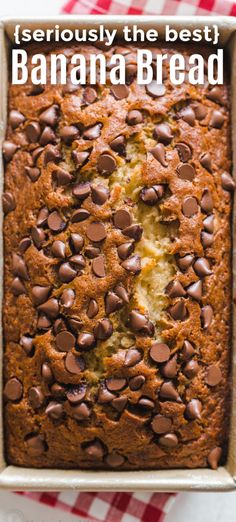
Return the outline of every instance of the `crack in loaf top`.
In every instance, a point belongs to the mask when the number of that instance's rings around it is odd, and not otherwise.
[[[5,425],[7,458],[9,462],[24,466],[140,469],[180,467],[215,467],[225,455],[227,384],[230,338],[230,193],[235,187],[230,174],[230,149],[227,86],[192,86],[187,83],[173,88],[166,73],[163,85],[138,86],[136,80],[135,47],[117,45],[107,51],[107,60],[113,52],[123,53],[126,61],[126,85],[73,86],[70,81],[64,86],[36,86],[29,84],[9,87],[9,115],[6,140],[3,149],[6,167],[4,196],[5,282],[4,320],[5,352]],[[100,52],[96,46],[60,49],[69,58],[76,50],[85,54]]]

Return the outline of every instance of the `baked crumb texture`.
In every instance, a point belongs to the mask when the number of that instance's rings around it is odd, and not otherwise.
[[[230,306],[231,295],[230,240],[231,192],[235,186],[230,175],[230,142],[227,86],[192,86],[187,83],[174,88],[166,78],[163,85],[138,86],[136,82],[135,47],[114,47],[106,52],[107,58],[115,52],[125,53],[127,83],[122,86],[43,86],[9,86],[9,114],[6,139],[3,149],[5,159],[4,226],[5,263],[4,332],[5,344],[4,368],[5,436],[6,459],[11,464],[41,468],[99,468],[128,470],[174,468],[216,467],[225,460],[229,407]],[[70,57],[75,51],[87,54],[101,52],[95,46],[62,49]]]

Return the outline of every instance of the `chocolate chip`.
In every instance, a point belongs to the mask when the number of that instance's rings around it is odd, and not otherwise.
[[[67,288],[68,289],[64,289],[62,293],[60,303],[61,301],[62,306],[64,306],[64,308],[68,308],[72,307],[75,299],[75,293],[73,289]]]
[[[61,332],[56,335],[56,344],[57,348],[61,351],[68,351],[72,349],[75,345],[75,338],[73,334],[66,330]]]
[[[101,222],[93,222],[89,224],[86,231],[86,234],[89,240],[94,242],[98,242],[103,241],[106,237],[107,234],[106,229],[103,223]]]
[[[19,251],[22,256],[30,246],[31,244],[31,239],[28,237],[26,237],[22,239],[19,244]]]
[[[109,378],[105,381],[107,389],[111,392],[117,392],[122,390],[126,387],[127,383],[126,379],[124,378],[115,378],[111,377],[113,378]]]
[[[120,282],[114,289],[115,294],[118,295],[118,296],[123,302],[128,304],[129,302],[129,297],[127,292],[123,285]]]
[[[6,382],[3,393],[6,400],[15,401],[19,400],[22,398],[23,392],[23,387],[21,382],[15,377],[13,377]]]
[[[133,81],[137,73],[137,65],[134,63],[127,63],[125,66],[125,71],[126,83],[128,83],[130,85]]]
[[[155,402],[147,397],[143,396],[138,400],[138,405],[145,409],[152,410],[155,406]]]
[[[4,158],[5,161],[8,162],[12,159],[15,153],[18,148],[18,146],[12,142],[5,140],[3,143],[2,150]]]
[[[204,277],[212,274],[212,269],[211,271],[210,266],[208,260],[204,258],[198,258],[195,262],[193,266],[194,270],[198,276],[202,278]]]
[[[40,145],[44,146],[48,144],[49,143],[55,143],[56,141],[56,136],[54,132],[51,128],[51,127],[46,126],[48,127],[45,127],[40,137],[39,141]]]
[[[16,207],[16,203],[14,195],[11,192],[7,191],[2,194],[2,202],[3,210],[4,214],[7,214],[13,211]]]
[[[57,168],[57,169],[53,171],[53,174],[57,184],[59,187],[67,185],[72,182],[73,178],[73,176],[68,172],[64,169],[60,168]]]
[[[60,215],[57,211],[53,211],[53,212],[49,214],[48,221],[47,219],[48,226],[52,232],[58,232],[62,231],[65,227],[66,224],[65,223],[62,219]]]
[[[24,335],[22,336],[21,337],[19,343],[22,347],[27,355],[31,355],[33,351],[33,338],[29,336]]]
[[[165,399],[172,400],[178,402],[182,402],[177,390],[176,389],[174,385],[171,381],[167,381],[163,383],[160,389],[160,397]]]
[[[180,179],[184,180],[193,181],[193,180],[195,176],[196,172],[193,166],[187,163],[183,163],[183,164],[178,165],[176,171],[177,169],[177,173]]]
[[[95,125],[91,127],[90,127],[84,131],[82,136],[84,139],[93,140],[98,138],[101,134],[101,129],[102,125],[103,124],[99,123]]]
[[[51,383],[53,380],[53,374],[50,365],[47,363],[43,363],[42,365],[41,372],[43,380],[47,383]]]
[[[107,455],[106,459],[106,463],[111,467],[113,468],[117,468],[123,465],[125,461],[125,459],[123,456],[116,453],[112,453],[108,455]]]
[[[26,289],[22,281],[17,277],[15,277],[12,282],[11,287],[12,294],[13,293],[16,297],[23,294],[26,294]]]
[[[68,324],[71,329],[77,334],[79,330],[82,326],[82,322],[81,321],[78,317],[75,316],[71,316],[67,318]]]
[[[140,198],[146,205],[151,206],[156,205],[164,195],[164,186],[162,185],[155,185],[151,187],[144,187],[141,192],[140,194]]]
[[[42,147],[37,147],[37,148],[33,150],[31,154],[32,154],[32,159],[34,163],[35,165],[39,157],[44,150],[44,148]]]
[[[35,285],[32,289],[32,298],[35,305],[37,306],[43,303],[47,300],[51,290],[51,286],[45,286]]]
[[[150,151],[154,157],[163,167],[167,167],[168,165],[166,161],[166,153],[164,145],[162,143],[158,143],[155,147],[153,147]]]
[[[189,360],[191,361],[188,361],[183,370],[184,374],[190,379],[194,378],[198,373],[199,371],[199,367],[198,362],[194,360]]]
[[[140,256],[136,254],[126,259],[121,265],[126,271],[130,272],[135,275],[139,274],[141,271],[141,260]]]
[[[20,111],[16,110],[11,110],[9,114],[9,123],[13,130],[14,129],[15,129],[21,124],[25,121],[25,117],[24,116]]]
[[[54,401],[50,401],[45,411],[46,415],[51,419],[57,421],[62,419],[64,415],[63,405],[61,403]]]
[[[138,311],[134,310],[132,310],[129,314],[129,319],[128,323],[131,330],[140,334],[141,335],[153,336],[154,332],[154,326],[149,319]]]
[[[172,280],[167,286],[165,290],[166,294],[170,297],[172,298],[179,297],[184,297],[186,294],[186,292],[179,280]]]
[[[108,292],[105,298],[105,306],[106,314],[108,315],[116,311],[121,309],[124,303],[123,302],[114,292]]]
[[[37,121],[32,121],[28,123],[25,128],[26,135],[30,143],[35,143],[39,141],[39,138],[41,134],[41,130],[40,125]]]
[[[163,96],[164,95],[166,91],[166,87],[162,84],[157,84],[157,82],[155,80],[153,81],[147,85],[146,84],[146,88],[147,94],[148,94],[154,98]]]
[[[168,433],[164,435],[160,437],[159,437],[158,441],[160,445],[161,445],[168,448],[173,448],[177,446],[178,444],[178,439],[176,435],[172,433]]]
[[[136,391],[140,389],[144,384],[146,380],[144,375],[138,375],[133,377],[129,380],[129,386],[132,391]]]
[[[76,167],[79,168],[80,168],[85,164],[86,160],[88,160],[90,153],[87,151],[74,151],[76,150],[72,151],[71,155]]]
[[[79,349],[84,350],[89,350],[95,346],[96,342],[94,335],[91,333],[85,332],[81,332],[78,337],[77,342]]]
[[[195,351],[191,343],[187,340],[185,340],[183,344],[182,354],[183,358],[185,361],[190,359],[195,353]]]
[[[202,298],[202,289],[203,291],[202,285],[202,281],[200,280],[196,282],[191,284],[187,287],[187,294],[194,299],[198,301],[200,301]]]
[[[67,283],[71,281],[76,277],[77,273],[77,271],[67,262],[61,265],[59,269],[58,274],[60,281],[64,283]]]
[[[221,447],[218,446],[213,449],[212,449],[208,455],[207,460],[209,465],[213,470],[217,470],[219,465],[220,460],[222,455],[222,451]]]
[[[125,85],[120,84],[116,85],[113,85],[111,88],[111,92],[115,98],[115,99],[120,100],[121,100],[128,97],[129,95],[129,88]]]
[[[67,371],[73,374],[77,374],[78,375],[82,372],[83,372],[85,368],[85,364],[83,359],[81,358],[83,357],[75,356],[71,351],[67,353],[65,360],[65,367]]]
[[[28,394],[30,405],[31,405],[33,409],[38,409],[43,405],[44,401],[44,395],[42,390],[40,386],[35,386],[30,388]]]
[[[207,214],[209,214],[212,212],[213,208],[213,199],[211,193],[209,189],[204,189],[203,194],[201,200],[201,210]]]
[[[58,315],[59,311],[59,305],[57,299],[53,298],[50,298],[49,300],[38,306],[38,311],[44,313],[51,318],[55,318]]]
[[[115,158],[112,156],[106,153],[104,153],[100,155],[97,163],[97,168],[98,172],[104,175],[110,175],[115,170],[117,166]]]
[[[106,186],[105,186],[101,184],[91,185],[91,197],[93,202],[97,205],[103,205],[108,199],[110,195],[110,193]]]
[[[157,140],[165,145],[167,145],[172,141],[173,137],[172,130],[171,132],[171,127],[166,123],[162,123],[157,125],[156,125],[153,132],[153,138]]]
[[[45,314],[41,314],[38,318],[37,325],[37,329],[42,330],[49,330],[47,329],[51,328],[51,321]]]
[[[77,420],[85,420],[89,418],[91,414],[91,410],[89,408],[86,403],[83,402],[78,405],[74,406],[72,411],[73,417]]]
[[[23,279],[27,281],[29,278],[27,267],[25,262],[23,258],[17,254],[13,252],[12,261],[13,273]]]
[[[33,96],[35,96],[41,94],[43,91],[44,93],[45,87],[42,85],[36,85],[32,84],[31,89],[28,95]]]
[[[97,301],[94,299],[90,299],[87,310],[87,316],[91,319],[97,315],[99,309],[98,306]]]
[[[72,233],[74,234],[71,234],[70,239],[71,246],[73,250],[75,253],[79,253],[81,250],[84,244],[84,240],[82,236],[79,234],[78,233],[76,234]]]
[[[213,101],[217,103],[223,103],[223,92],[219,86],[217,85],[216,84],[206,95],[206,97]]]
[[[53,327],[53,331],[54,335],[56,335],[60,332],[67,329],[66,325],[62,318],[57,318],[54,323]]]
[[[50,144],[46,146],[44,157],[44,165],[46,166],[48,162],[53,162],[57,163],[58,162],[62,159],[61,152],[54,146]]]
[[[189,420],[201,419],[202,403],[197,399],[193,399],[187,404],[185,412],[186,416]]]
[[[38,216],[37,221],[36,223],[38,227],[42,227],[46,225],[49,214],[48,208],[46,207],[44,207],[40,209]]]
[[[121,244],[117,247],[118,257],[119,255],[120,259],[125,260],[133,253],[134,249],[134,244],[130,242],[129,242]]]
[[[198,211],[198,204],[196,198],[192,197],[188,197],[183,200],[182,210],[184,215],[189,218],[195,215]]]
[[[143,231],[142,227],[138,224],[134,224],[132,225],[131,225],[122,230],[122,233],[127,236],[136,241],[138,241],[141,239]]]
[[[209,247],[213,244],[214,240],[214,238],[213,234],[210,234],[206,232],[202,232],[201,235],[201,239],[204,250],[205,249]]]
[[[119,412],[120,413],[124,410],[126,406],[128,401],[127,397],[123,396],[119,396],[121,397],[117,397],[112,400],[111,404],[115,410]]]
[[[30,456],[35,457],[41,456],[46,450],[47,446],[44,440],[41,435],[34,435],[32,436],[31,436],[26,439],[27,451]]]
[[[177,374],[178,369],[177,366],[177,357],[176,355],[169,360],[169,361],[164,364],[161,370],[162,375],[167,378],[169,379],[173,379]]]
[[[169,418],[163,415],[159,415],[159,414],[153,417],[151,424],[152,430],[157,434],[162,434],[166,433],[170,431],[172,427],[172,420]]]
[[[60,130],[60,134],[61,138],[64,142],[67,145],[71,145],[72,142],[79,137],[80,134],[78,128],[73,125],[68,125],[70,126],[65,126]]]
[[[203,221],[204,229],[208,232],[212,234],[214,231],[214,215],[208,215]]]
[[[53,242],[51,249],[52,254],[56,257],[60,259],[64,259],[66,256],[66,244],[59,240],[57,240]]]
[[[161,363],[166,362],[170,357],[170,350],[168,346],[169,345],[163,344],[165,343],[154,342],[151,347],[150,351],[149,352],[151,358],[154,362]]]
[[[83,385],[78,386],[80,387],[73,387],[69,390],[66,393],[67,398],[70,403],[73,404],[77,404],[81,402],[85,398],[86,394],[86,387]]]
[[[183,142],[180,142],[175,145],[175,146],[178,152],[179,157],[182,162],[184,163],[189,161],[192,157],[192,151],[190,147],[190,146]]]
[[[185,107],[178,113],[178,117],[185,121],[187,123],[191,126],[194,126],[195,124],[195,114],[192,108],[190,107]]]
[[[235,183],[232,177],[229,173],[225,172],[223,172],[221,176],[221,180],[223,189],[230,192],[235,190]]]
[[[105,318],[100,320],[99,320],[97,324],[94,329],[94,334],[96,339],[101,340],[105,340],[109,338],[113,333],[113,327],[112,323],[109,319]]]
[[[99,255],[101,251],[99,247],[95,247],[95,246],[90,245],[86,247],[84,252],[85,256],[89,258],[89,259],[93,259],[99,256]]]
[[[132,222],[132,218],[128,210],[124,209],[119,209],[114,213],[113,220],[115,227],[116,227],[122,230],[130,226]]]
[[[56,125],[58,122],[58,118],[59,106],[55,104],[54,104],[40,114],[39,119],[39,121],[44,123],[52,127],[56,126]]]
[[[106,273],[105,272],[105,268],[104,257],[101,255],[92,260],[92,269],[94,274],[98,277],[105,277]]]
[[[81,201],[85,199],[90,195],[91,189],[89,181],[84,183],[80,183],[74,186],[72,191],[73,195],[77,197]]]
[[[129,368],[134,366],[140,362],[142,358],[141,352],[134,348],[129,348],[131,349],[127,350],[125,357],[124,366]]]
[[[72,223],[76,223],[84,221],[90,217],[90,213],[86,209],[82,208],[76,210],[72,213],[71,220]]]
[[[209,153],[205,152],[207,153],[202,153],[199,158],[199,160],[202,166],[211,173],[212,171],[211,161],[211,157]]]
[[[110,403],[116,397],[113,393],[109,392],[107,388],[106,388],[104,384],[103,383],[100,387],[98,395],[98,402],[99,404],[103,404]]]
[[[35,167],[30,167],[26,166],[25,169],[25,174],[29,177],[32,182],[36,182],[39,178],[41,173],[39,168]]]
[[[86,265],[85,260],[83,256],[79,254],[77,254],[70,257],[70,262],[72,265],[76,265],[76,268],[81,269],[85,268]]]
[[[120,155],[124,156],[126,152],[125,145],[125,138],[123,135],[119,135],[110,142],[110,145],[111,149],[118,153]]]
[[[197,120],[201,121],[206,117],[207,113],[207,108],[202,104],[198,103],[193,106],[193,107],[195,114]]]
[[[209,386],[213,387],[217,385],[221,382],[222,378],[222,374],[221,371],[219,367],[215,365],[212,365],[208,367],[206,374],[206,382]]]
[[[102,459],[105,453],[104,447],[103,446],[99,439],[97,439],[86,444],[84,450],[88,457],[94,459],[98,460]]]
[[[214,128],[219,129],[223,126],[225,118],[224,119],[223,113],[217,110],[213,110],[213,112],[212,112],[209,124],[209,126]]]
[[[52,396],[56,398],[60,399],[65,399],[66,395],[64,386],[58,383],[53,383],[50,389]]]
[[[83,95],[83,99],[85,104],[91,104],[95,102],[97,98],[97,93],[95,89],[91,87],[86,87],[84,90]]]
[[[171,316],[174,320],[178,320],[183,321],[186,319],[187,315],[187,310],[185,304],[183,300],[180,300],[168,309],[169,312]]]
[[[139,124],[143,122],[143,116],[141,112],[137,110],[130,110],[127,115],[126,120],[129,125],[135,125]]]

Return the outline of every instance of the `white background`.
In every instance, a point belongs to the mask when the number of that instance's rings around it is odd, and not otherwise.
[[[179,496],[166,519],[166,522],[236,522],[236,493],[207,493],[184,493]],[[0,492],[0,522],[74,522],[78,517],[53,509],[36,504],[35,502],[18,496],[11,493]],[[37,16],[58,14],[65,0],[2,0],[0,8],[0,16]],[[154,520],[149,522],[155,522]]]

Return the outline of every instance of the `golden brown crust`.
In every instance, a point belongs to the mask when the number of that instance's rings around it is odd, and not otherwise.
[[[211,90],[208,85],[195,87],[186,83],[175,88],[165,79],[165,94],[154,98],[133,77],[128,86],[128,96],[119,100],[112,93],[109,85],[95,87],[97,98],[87,105],[84,86],[70,93],[60,86],[47,86],[40,94],[30,95],[32,86],[9,86],[9,111],[15,110],[25,117],[23,122],[8,125],[7,140],[19,147],[6,164],[5,191],[15,197],[8,195],[4,227],[5,267],[4,335],[5,339],[5,382],[14,377],[22,383],[23,391],[13,381],[10,392],[5,389],[5,434],[6,456],[9,463],[35,467],[149,469],[215,466],[214,454],[209,457],[210,452],[219,446],[225,448],[227,437],[229,386],[231,271],[230,264],[230,192],[222,187],[222,173],[230,171],[230,151],[228,95],[227,85]],[[120,208],[127,210],[136,224],[136,207],[149,208],[141,199],[142,188],[164,186],[164,196],[157,202],[164,229],[169,236],[168,256],[173,265],[173,279],[182,285],[184,296],[170,297],[153,336],[152,321],[147,317],[146,331],[135,332],[131,320],[125,324],[133,309],[143,314],[148,312],[134,296],[137,275],[123,267],[117,252],[118,245],[131,241],[138,251],[139,238],[131,239],[114,224],[114,213]],[[115,162],[115,173],[133,165],[129,156],[123,154],[123,149],[112,150],[111,142],[119,136],[125,136],[125,144],[133,140],[144,156],[139,161],[138,193],[123,200],[125,179],[119,184],[114,174],[106,175],[97,171],[100,156],[106,152]],[[99,243],[105,264],[105,277],[97,277],[85,249],[91,242],[87,236],[88,224],[95,221],[104,223],[107,237]],[[20,240],[31,235],[41,209],[46,207],[49,215],[57,209],[67,228],[58,233],[53,233],[48,221],[38,227],[44,237],[40,246],[34,239],[24,253],[20,253]],[[39,138],[31,144],[29,138],[28,122],[38,122],[43,111],[55,105],[49,118],[56,119],[48,125],[41,118],[40,135],[46,125],[55,135],[35,161],[32,152],[40,146]],[[80,267],[71,261],[70,266],[78,272],[71,282],[62,283],[58,274],[59,266],[77,253],[72,246],[70,234],[81,234],[85,243],[81,250],[85,267]],[[102,206],[94,202],[90,192],[83,201],[71,193],[76,181],[109,184],[110,195]],[[49,308],[42,319],[50,322],[45,330],[37,324],[40,314],[31,289],[37,285],[50,288],[48,298],[55,300],[56,313]],[[150,358],[150,348],[159,337],[170,349],[169,360],[175,368],[163,370],[164,364]],[[106,295],[110,291],[115,295],[120,282],[129,294],[129,305],[121,300],[122,309],[107,315]],[[133,339],[141,359],[132,366],[123,365],[128,348],[121,343],[125,334]],[[56,335],[65,329],[74,335],[76,345],[66,353],[56,346]],[[103,341],[99,340],[97,324],[105,318],[112,322],[115,333]],[[96,345],[87,351],[77,345],[77,338],[80,331],[94,334]],[[64,261],[52,254],[52,242],[58,239],[67,245]],[[76,126],[79,135],[69,143],[59,139],[65,126]],[[171,130],[172,138],[153,137],[154,126],[164,122]],[[69,288],[74,291],[73,304],[66,308],[60,300],[62,291]],[[72,211],[84,208],[90,214],[87,220],[71,223]],[[178,310],[176,321],[171,314],[171,307],[180,302],[184,303],[187,316],[182,319]],[[140,111],[144,120],[133,125],[127,122],[127,114],[132,110]],[[170,381],[180,399],[165,397],[162,386]],[[82,396],[75,407],[67,395],[76,385]],[[88,159],[81,168],[72,152],[89,151]],[[58,168],[73,176],[66,185],[58,184]],[[187,270],[180,270],[179,259],[188,254],[193,257]],[[183,205],[190,196],[190,215],[197,201],[197,211],[190,217],[184,215]],[[82,138],[85,130],[98,124],[94,140]],[[114,398],[123,397],[123,401],[104,402],[99,395],[113,392]],[[202,220],[214,214],[214,232],[209,232]],[[199,273],[206,269],[205,260],[198,271],[194,263],[200,258],[208,260],[210,275]],[[181,179],[179,168],[190,164],[190,180]],[[88,317],[87,310],[91,299],[96,299],[94,317]],[[56,150],[60,152],[58,159],[45,163],[47,154]],[[39,169],[39,177],[33,182],[26,167]],[[187,145],[187,162],[176,146],[179,142]],[[22,277],[22,265],[18,258],[12,263],[13,253],[23,259],[28,274]],[[79,332],[67,321],[71,317],[79,319]],[[130,46],[127,62],[134,62],[135,48]],[[162,430],[158,428],[161,419],[157,415],[170,419]],[[203,284],[188,295],[189,286],[196,282]],[[185,341],[190,343],[194,351],[188,358]],[[109,383],[103,380],[115,377],[125,381]],[[72,352],[82,370],[69,371],[76,363]],[[85,54],[98,49],[86,46],[82,50]],[[132,381],[136,376],[143,376],[145,383]],[[150,152],[157,143],[163,143],[154,153]],[[59,325],[54,322],[59,317],[65,322]],[[139,261],[135,260],[135,269],[138,273]],[[210,327],[202,328],[209,318]],[[12,290],[12,280],[19,277]],[[205,116],[199,120],[199,109]],[[28,344],[21,339],[28,335]],[[111,56],[115,47],[106,52]],[[221,372],[219,379],[215,365]],[[189,404],[193,399],[201,402]]]

